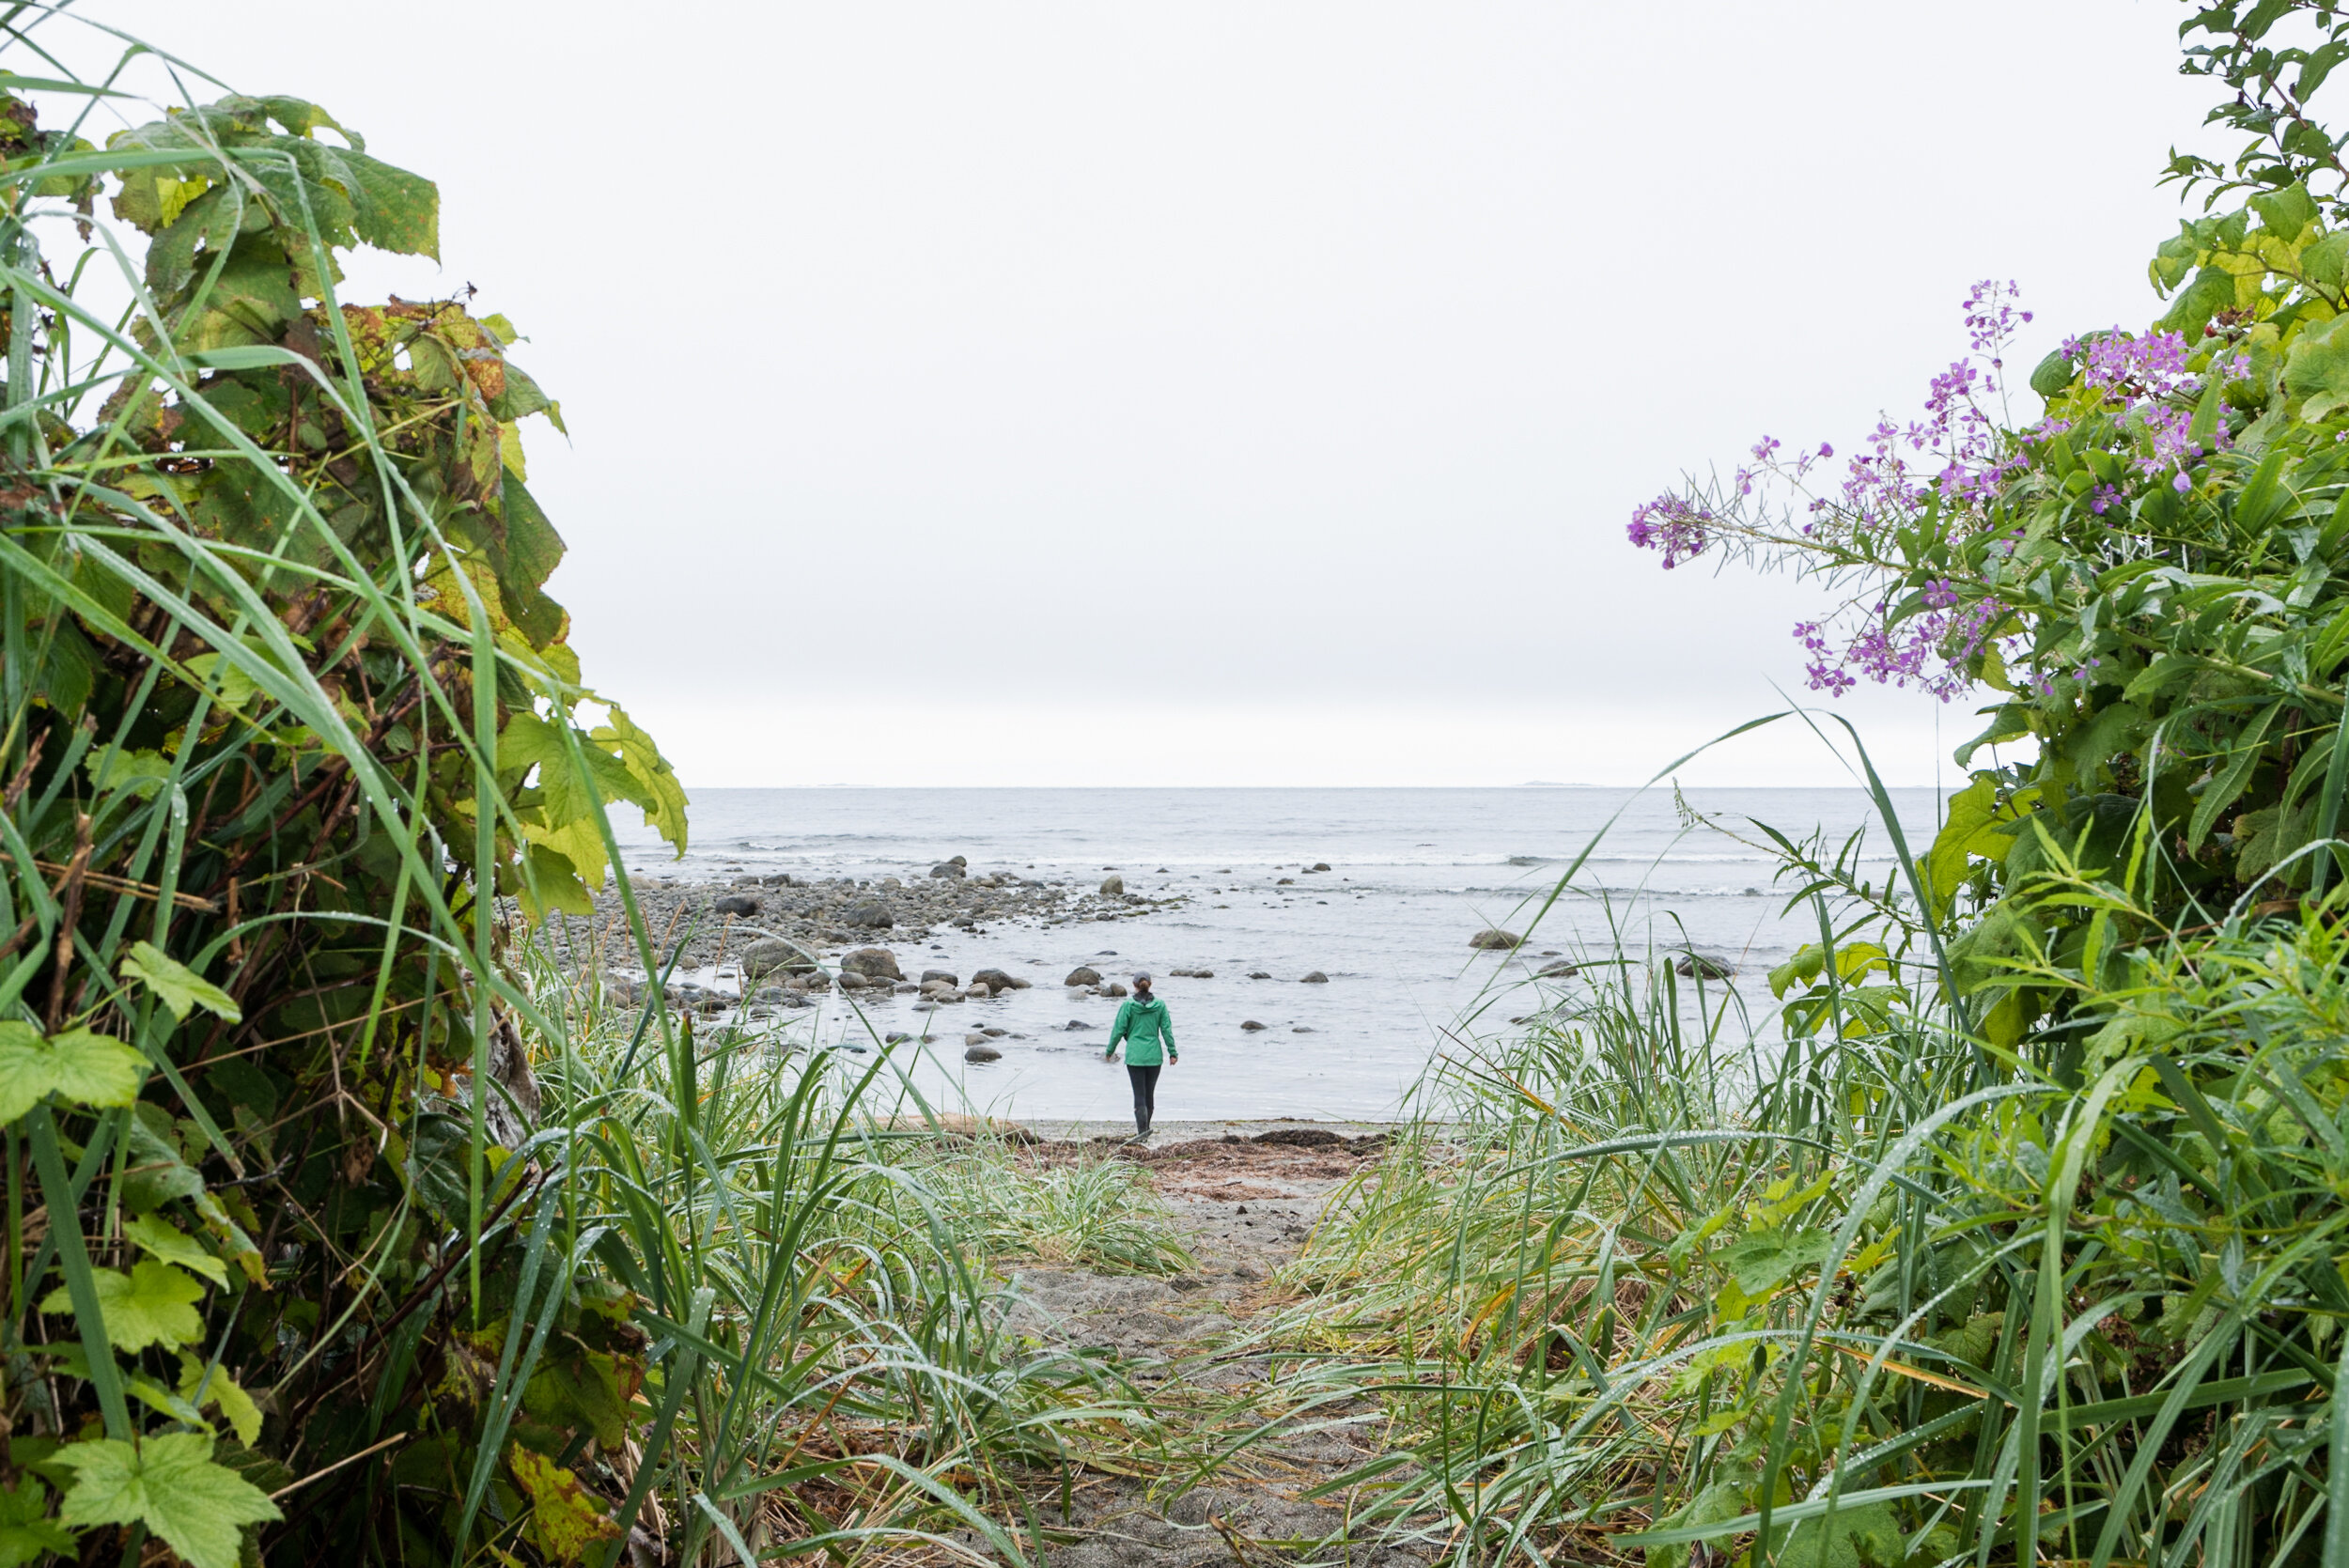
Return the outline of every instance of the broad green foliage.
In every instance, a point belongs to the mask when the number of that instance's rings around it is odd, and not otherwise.
[[[177,1347],[198,1342],[205,1327],[194,1305],[205,1295],[200,1283],[178,1268],[142,1259],[128,1275],[110,1269],[95,1269],[91,1275],[108,1340],[117,1349],[132,1354],[152,1345]],[[61,1286],[41,1302],[41,1312],[70,1314],[76,1307],[68,1289]]]
[[[105,1438],[74,1444],[60,1452],[56,1462],[72,1469],[74,1481],[64,1500],[62,1522],[70,1526],[143,1524],[194,1568],[234,1568],[242,1527],[282,1517],[276,1506],[250,1483],[212,1460],[212,1439],[195,1433],[165,1433],[132,1443]]]
[[[132,125],[104,140],[43,126],[93,101],[22,29],[6,42],[42,80],[0,77],[0,1105],[17,1275],[0,1327],[7,1369],[0,1560],[121,1555],[133,1526],[201,1568],[244,1560],[452,1561],[523,1553],[514,1447],[598,1479],[583,1542],[618,1529],[609,1462],[648,1421],[643,1303],[612,1281],[562,1150],[534,1135],[530,1041],[548,1034],[512,967],[514,939],[552,908],[583,911],[611,869],[606,807],[626,804],[682,846],[684,794],[651,738],[584,684],[549,582],[566,547],[527,486],[523,429],[561,410],[510,354],[519,334],[463,299],[345,303],[335,293],[352,247],[437,256],[440,195],[430,180],[380,160],[320,106],[285,96],[140,108],[134,49],[111,102]],[[286,1519],[264,1494],[292,1487]]]
[[[136,980],[155,994],[178,1019],[184,1021],[192,1008],[199,1006],[231,1023],[241,1022],[241,1011],[231,997],[148,943],[141,940],[120,963],[117,970],[125,980]]]
[[[1821,935],[1769,975],[1775,1034],[1741,1042],[1724,1011],[1694,1049],[1672,993],[1623,978],[1547,1008],[1532,1035],[1459,1083],[1470,1152],[1452,1167],[1385,1175],[1348,1219],[1407,1260],[1387,1270],[1343,1252],[1319,1268],[1360,1267],[1402,1353],[1414,1452],[1432,1479],[1411,1495],[1500,1559],[1523,1540],[1579,1559],[1590,1521],[1630,1520],[1606,1545],[1678,1564],[2324,1564],[2349,1563],[2349,1417],[2340,1388],[2349,1298],[2349,176],[2310,98],[2349,55],[2349,13],[2308,0],[2195,9],[2186,68],[2227,84],[2212,120],[2253,137],[2232,165],[2177,157],[2170,174],[2213,199],[2154,256],[2158,319],[2071,338],[2029,376],[2046,410],[2033,420],[1991,396],[2019,317],[1987,283],[1967,302],[1974,356],[1936,379],[1923,422],[1880,428],[1830,488],[1813,477],[1833,453],[1761,443],[1734,485],[1668,493],[1634,513],[1630,536],[1673,564],[1724,547],[1793,567],[1838,589],[1843,607],[1798,629],[1820,691],[1871,677],[1987,699],[1935,840],[1900,848],[1896,894],[1859,881],[1857,854],[1776,836],[1790,909],[1815,912]]]
[[[148,1065],[142,1057],[120,1042],[79,1028],[45,1039],[34,1026],[17,1021],[0,1021],[0,1119],[14,1121],[53,1094],[89,1108],[130,1105],[139,1092]]]

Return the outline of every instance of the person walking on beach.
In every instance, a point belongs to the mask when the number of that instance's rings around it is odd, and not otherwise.
[[[1145,971],[1132,975],[1133,996],[1120,1005],[1111,1033],[1104,1060],[1114,1060],[1121,1041],[1126,1044],[1128,1069],[1132,1089],[1138,1140],[1148,1138],[1155,1110],[1155,1086],[1164,1062],[1178,1062],[1168,1009],[1152,992],[1152,977]]]

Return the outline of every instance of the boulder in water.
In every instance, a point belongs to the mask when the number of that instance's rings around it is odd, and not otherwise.
[[[1471,937],[1468,945],[1480,950],[1511,951],[1522,945],[1525,939],[1521,936],[1497,928],[1487,928]]]
[[[772,973],[794,974],[813,971],[817,967],[815,960],[794,944],[778,939],[767,938],[753,941],[744,948],[740,959],[745,985],[754,985],[763,976]]]
[[[903,978],[894,953],[882,947],[864,947],[850,952],[841,959],[842,971],[859,973],[870,980],[882,980],[894,983]]]

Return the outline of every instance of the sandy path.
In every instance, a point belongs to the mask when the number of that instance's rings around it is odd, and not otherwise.
[[[1281,1298],[1270,1273],[1298,1254],[1327,1196],[1377,1155],[1382,1141],[1371,1127],[1283,1126],[1266,1134],[1259,1124],[1166,1125],[1148,1145],[1118,1149],[1148,1169],[1199,1266],[1171,1281],[1041,1267],[1016,1269],[1013,1325],[1044,1340],[1112,1352],[1159,1407],[1170,1453],[1201,1452],[1295,1402],[1282,1385],[1287,1370],[1243,1345],[1251,1320]],[[1343,1545],[1316,1553],[1298,1549],[1344,1529],[1343,1500],[1300,1501],[1298,1494],[1376,1453],[1385,1426],[1375,1406],[1360,1404],[1317,1408],[1305,1426],[1252,1448],[1246,1458],[1159,1505],[1174,1488],[1091,1473],[1079,1484],[1070,1519],[1050,1513],[1048,1568],[1222,1568],[1308,1561],[1347,1564],[1347,1568],[1418,1568],[1426,1559],[1400,1551]],[[1049,1159],[1102,1148],[1101,1140],[1083,1144],[1049,1141],[1031,1155]]]

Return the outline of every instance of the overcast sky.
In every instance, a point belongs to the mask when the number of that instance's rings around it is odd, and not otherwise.
[[[1463,3],[689,4],[406,0],[397,8],[301,0],[84,0],[83,9],[186,54],[241,90],[308,96],[443,189],[443,259],[356,269],[346,297],[478,288],[531,337],[516,357],[562,400],[571,440],[532,429],[532,482],[571,546],[555,582],[591,679],[653,729],[689,784],[1490,784],[1633,781],[1799,686],[1792,625],[1818,601],[1797,583],[1657,567],[1623,541],[1628,509],[1688,470],[1733,464],[1758,434],[1848,442],[1964,349],[1956,306],[1975,277],[2016,278],[2040,318],[2025,368],[2061,333],[2151,318],[2145,262],[2180,210],[2153,182],[2171,143],[2195,143],[2209,87],[2174,75],[2179,5],[2132,0],[1625,5]],[[1841,703],[1903,782],[1929,782],[1975,723],[1969,706],[1866,692]],[[1816,740],[1746,740],[1685,772],[1712,783],[1843,782]]]

